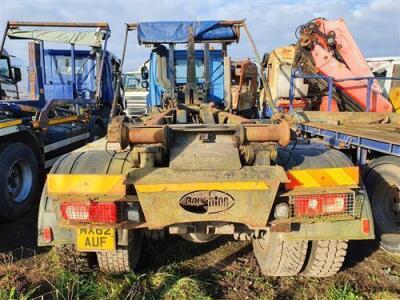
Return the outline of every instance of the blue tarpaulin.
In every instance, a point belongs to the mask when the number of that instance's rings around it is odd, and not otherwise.
[[[137,31],[138,40],[140,44],[145,43],[186,43],[188,40],[188,31],[189,27],[193,27],[194,39],[198,42],[202,41],[223,40],[235,40],[238,38],[232,26],[222,25],[221,26],[220,21],[167,21],[163,22],[143,22],[138,24]]]

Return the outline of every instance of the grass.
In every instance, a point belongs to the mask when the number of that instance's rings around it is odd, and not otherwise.
[[[0,300],[8,300],[12,299],[27,300],[31,298],[36,289],[32,289],[28,292],[25,294],[19,294],[16,289],[17,288],[13,288],[9,290],[0,290]]]
[[[171,264],[162,268],[155,272],[150,272],[147,274],[138,275],[134,273],[130,273],[123,275],[107,275],[95,272],[86,274],[78,274],[63,269],[56,265],[52,266],[49,276],[45,275],[41,280],[34,288],[23,286],[19,288],[15,287],[10,287],[13,283],[7,284],[2,284],[4,288],[0,288],[0,300],[20,299],[18,300],[39,299],[70,300],[100,300],[105,299],[109,300],[120,299],[199,299],[203,300],[212,299],[208,291],[208,284],[204,281],[194,276],[188,276],[182,273],[180,269],[177,265]],[[12,273],[9,269],[7,275],[6,281],[10,280]],[[0,276],[0,280],[4,281],[6,277]],[[53,254],[48,254],[49,260],[52,258]]]
[[[16,299],[21,300],[40,300],[44,299],[65,300],[86,300],[147,299],[151,300],[162,299],[183,299],[206,300],[220,298],[214,296],[209,282],[196,276],[188,276],[182,273],[180,268],[175,265],[169,265],[155,272],[139,275],[132,273],[116,276],[93,273],[87,274],[77,274],[62,270],[54,276],[54,282],[48,281],[37,287],[22,291],[13,288],[6,290],[0,290],[0,300]],[[371,299],[388,300],[397,299],[395,294],[385,291],[364,295],[348,282],[341,285],[333,285],[326,290],[325,294],[315,299],[310,290],[307,297],[302,293],[287,294],[289,298],[302,299],[353,300]],[[257,294],[257,299],[287,298],[283,295],[273,293],[275,287],[270,283],[264,282],[264,291]],[[223,279],[232,280],[232,274],[227,272],[218,276],[227,276]],[[235,298],[235,292],[228,294],[228,298]],[[246,299],[256,299],[250,296]],[[296,281],[295,277],[290,279]]]
[[[216,242],[210,245],[194,245],[178,240],[163,242],[159,246],[147,247],[143,257],[149,258],[140,269],[140,273],[130,273],[122,275],[109,275],[98,272],[78,274],[64,270],[60,266],[58,256],[52,251],[35,257],[29,261],[20,261],[0,264],[0,300],[19,299],[23,300],[34,299],[40,300],[49,299],[61,300],[84,299],[92,300],[141,299],[199,299],[203,300],[214,299],[315,299],[338,300],[381,299],[387,300],[396,299],[396,290],[377,282],[366,275],[361,267],[359,272],[368,283],[358,281],[354,279],[355,273],[348,274],[344,272],[335,277],[323,279],[302,277],[266,278],[261,275],[245,244]],[[230,260],[234,253],[241,260]],[[393,260],[387,260],[392,264]],[[369,287],[370,282],[373,286]]]
[[[328,289],[326,293],[326,296],[328,300],[361,300],[366,298],[354,288],[349,282],[345,282],[344,285],[338,286],[333,286]]]

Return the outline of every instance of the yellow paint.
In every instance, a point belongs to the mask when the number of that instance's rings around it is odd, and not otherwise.
[[[395,87],[390,90],[389,98],[393,106],[395,111],[398,113],[400,113],[400,87]]]
[[[22,120],[18,119],[14,120],[12,120],[4,122],[0,122],[0,128],[4,128],[18,125],[22,123]]]
[[[260,93],[260,101],[262,102],[266,100],[277,100],[278,90],[278,84],[279,86],[278,80],[282,65],[286,64],[291,65],[294,60],[296,49],[294,45],[289,45],[289,46],[277,48],[272,51],[269,57],[268,62],[268,77],[267,79],[272,99],[266,99],[266,94],[263,88]]]
[[[93,228],[78,228],[76,232],[76,249],[79,251],[111,251],[115,250],[116,246],[115,235],[115,230],[110,228],[111,229]]]
[[[177,184],[173,183],[155,184],[139,184],[135,185],[136,190],[141,193],[160,192],[178,192],[185,191],[208,190],[222,190],[220,191],[229,190],[268,190],[269,188],[265,182],[261,181],[250,181],[246,182],[241,181],[239,182],[211,182],[189,183],[183,183]]]
[[[296,187],[310,188],[325,187],[348,186],[359,185],[359,167],[346,167],[344,168],[332,168],[316,169],[294,170],[289,171],[288,175],[291,179]]]
[[[351,185],[358,184],[358,177],[356,178],[354,178],[350,175],[352,174],[348,174],[345,169],[335,168],[331,169],[327,169],[326,172],[336,181],[338,185]]]
[[[79,119],[78,118],[77,116],[69,116],[71,117],[58,118],[54,118],[49,120],[47,124],[48,126],[62,124],[73,122]],[[38,121],[33,121],[32,123],[34,128],[36,128],[40,127],[40,125]]]
[[[315,172],[310,172],[307,170],[298,170],[294,171],[290,171],[290,172],[295,178],[301,182],[302,182],[302,187],[309,188],[315,187],[319,187],[321,186],[319,182],[319,181],[316,180],[312,174],[317,174],[318,171],[316,170],[312,170]]]
[[[66,123],[72,122],[77,120],[79,118],[76,116],[69,116],[71,117],[58,118],[50,119],[48,123],[50,125],[54,125]]]
[[[47,187],[49,195],[64,195],[75,194],[82,195],[90,194],[113,195],[125,195],[126,188],[124,184],[124,175],[97,175],[81,174],[77,175],[73,174],[49,174],[47,178]]]

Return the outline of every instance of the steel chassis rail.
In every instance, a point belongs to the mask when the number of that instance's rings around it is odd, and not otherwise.
[[[370,150],[394,156],[400,157],[400,140],[396,143],[383,140],[379,140],[368,137],[363,137],[354,133],[355,134],[344,133],[340,128],[334,129],[328,129],[320,128],[314,124],[313,125],[299,124],[298,128],[303,132],[309,133],[313,136],[318,136],[323,138],[325,143],[332,147],[340,150],[353,148],[353,147],[357,149],[357,164],[362,166],[366,164],[367,152]]]

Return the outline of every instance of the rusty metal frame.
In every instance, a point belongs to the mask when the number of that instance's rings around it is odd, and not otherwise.
[[[7,21],[6,25],[2,39],[0,50],[0,54],[2,52],[7,35],[9,29],[15,29],[19,27],[45,27],[74,28],[100,28],[100,29],[108,32],[110,29],[108,23],[104,22],[98,22],[94,23],[86,22],[43,22],[21,21]]]
[[[102,57],[99,72],[100,76],[97,76],[96,81],[96,93],[95,97],[97,106],[100,103],[101,87],[102,76],[103,74],[105,57],[107,49],[107,45],[108,39],[110,35],[110,28],[108,22],[98,22],[94,23],[88,22],[44,22],[22,21],[8,21],[5,28],[0,47],[0,53],[2,53],[8,33],[8,29],[15,29],[19,27],[41,27],[64,28],[98,28],[105,31],[105,36],[104,43],[102,49]]]

